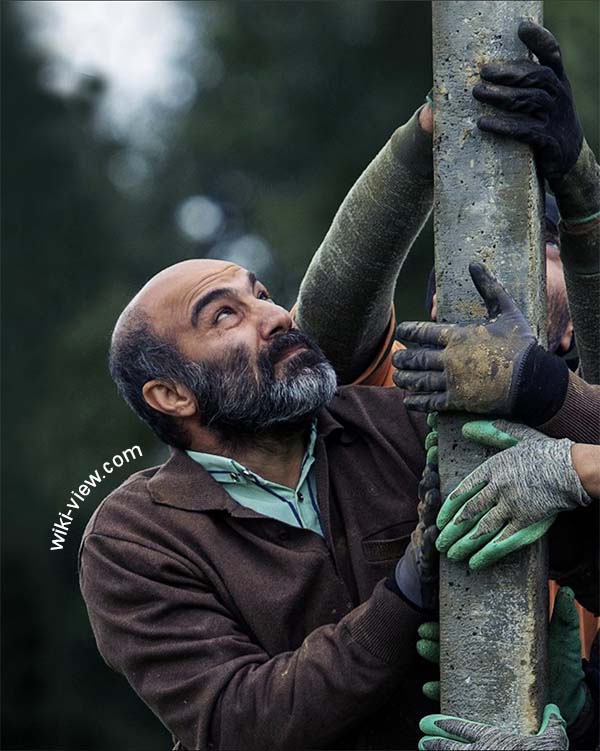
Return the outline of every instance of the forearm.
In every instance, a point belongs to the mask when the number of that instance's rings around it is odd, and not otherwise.
[[[568,438],[579,443],[600,444],[600,385],[589,384],[573,373],[569,373],[566,393],[562,404],[554,416],[542,425],[536,426],[539,430],[552,437],[559,438]]]
[[[556,196],[562,219],[560,226],[561,246],[561,257],[563,261],[568,295],[583,376],[589,383],[600,383],[600,168],[591,149],[584,140],[579,159],[571,171],[555,186]]]
[[[344,735],[376,710],[401,682],[403,673],[416,661],[413,645],[417,628],[423,618],[380,583],[370,599],[335,625],[323,626],[308,636],[297,650],[274,657],[261,665],[253,665],[236,672],[220,695],[211,725],[211,739],[217,749],[243,748],[256,749],[322,748],[336,745]]]
[[[347,383],[355,379],[371,361],[389,322],[396,281],[402,265],[411,246],[431,211],[433,191],[431,136],[420,129],[417,112],[405,125],[398,129],[357,181],[341,205],[323,242],[315,255],[303,280],[298,298],[297,321],[301,328],[314,337],[334,365],[342,382]]]
[[[573,465],[583,487],[589,496],[596,499],[600,499],[600,446],[587,444],[576,443],[571,448],[571,453]]]

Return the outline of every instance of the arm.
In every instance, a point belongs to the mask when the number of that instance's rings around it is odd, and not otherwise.
[[[582,375],[589,383],[600,384],[600,168],[589,146],[584,140],[579,158],[570,172],[554,184],[554,191],[562,218],[560,225],[561,255],[563,262],[570,308],[574,325]]]
[[[565,71],[558,42],[549,31],[528,20],[519,24],[519,37],[539,61],[523,60],[507,63],[495,63],[481,66],[482,82],[473,87],[473,95],[479,100],[510,113],[511,118],[504,118],[501,113],[481,117],[478,121],[480,129],[525,142],[532,147],[539,168],[555,195],[562,218],[560,226],[561,252],[583,376],[589,383],[600,383],[600,167],[584,138],[571,87]]]
[[[313,258],[301,285],[298,301],[297,316],[298,325],[316,340],[333,364],[342,383],[352,382],[369,365],[379,348],[389,323],[396,281],[402,265],[412,244],[428,217],[432,207],[433,185],[431,138],[431,109],[426,105],[405,124],[399,128],[363,173],[342,203],[322,244]]]
[[[324,625],[309,634],[297,650],[270,656],[253,639],[239,614],[232,612],[215,593],[212,587],[180,558],[141,544],[93,533],[86,538],[80,562],[80,582],[98,646],[106,662],[124,675],[137,693],[187,749],[205,749],[211,741],[216,748],[277,749],[329,747],[342,734],[371,713],[402,680],[403,673],[413,661],[412,641],[423,617],[380,582],[369,599],[335,624]]]

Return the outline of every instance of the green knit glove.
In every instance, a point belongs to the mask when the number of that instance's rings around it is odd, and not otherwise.
[[[558,707],[549,703],[545,708],[540,729],[536,735],[530,736],[520,735],[488,725],[446,715],[430,715],[423,718],[420,723],[420,730],[427,735],[419,741],[418,749],[426,751],[565,751],[570,747],[564,724]]]
[[[439,622],[428,622],[420,625],[418,631],[419,638],[416,645],[418,654],[427,661],[439,665],[440,657],[439,632]],[[424,695],[431,700],[440,702],[440,681],[431,681],[425,683],[422,688]]]
[[[575,605],[574,593],[569,587],[562,587],[556,597],[551,621],[549,627],[548,653],[549,657],[549,699],[559,707],[568,728],[577,719],[585,703],[587,692],[581,658],[581,645],[579,625],[579,615]]]
[[[437,549],[455,561],[469,558],[469,567],[474,570],[486,567],[507,555],[532,543],[546,533],[559,512],[588,505],[592,500],[585,491],[572,464],[570,440],[550,438],[531,428],[502,420],[470,422],[463,426],[463,436],[486,446],[503,449],[471,472],[446,499],[437,518],[437,524],[441,532],[436,542]]]

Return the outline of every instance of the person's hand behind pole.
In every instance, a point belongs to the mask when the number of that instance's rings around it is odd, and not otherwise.
[[[530,21],[522,21],[518,29],[519,38],[538,59],[539,63],[529,60],[483,64],[480,71],[482,82],[475,85],[473,95],[478,101],[489,104],[505,112],[509,116],[485,115],[479,118],[477,124],[481,130],[512,138],[530,145],[534,150],[537,164],[552,187],[575,165],[581,151],[583,140],[583,131],[575,106],[572,90],[564,69],[559,45],[554,36],[546,29]]]
[[[582,484],[573,463],[571,450],[574,444],[568,439],[552,439],[531,428],[500,420],[493,422],[488,421],[470,422],[463,426],[463,436],[487,447],[504,449],[480,465],[461,482],[444,501],[437,518],[437,525],[441,532],[436,543],[437,548],[451,559],[457,561],[469,558],[469,567],[474,570],[481,569],[534,542],[547,532],[559,512],[571,510],[589,505],[592,501]]]
[[[437,610],[439,569],[439,556],[435,546],[435,542],[438,532],[435,521],[441,502],[437,461],[437,418],[433,414],[428,416],[428,424],[432,429],[426,438],[425,446],[427,451],[426,462],[418,488],[418,521],[407,548],[404,554],[397,564],[394,575],[388,583],[391,588],[400,592],[401,596],[419,609],[433,613]]]

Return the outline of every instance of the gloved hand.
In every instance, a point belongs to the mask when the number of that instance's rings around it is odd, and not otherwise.
[[[528,144],[533,148],[538,165],[551,186],[571,169],[578,159],[583,141],[583,130],[575,108],[572,90],[564,70],[559,46],[554,36],[546,29],[530,21],[521,21],[518,30],[519,38],[539,60],[539,64],[530,60],[484,64],[479,72],[484,82],[474,85],[473,96],[479,101],[490,104],[510,114],[507,118],[497,114],[479,117],[477,124],[481,130],[507,136]]]
[[[568,728],[578,719],[586,701],[588,691],[581,659],[581,644],[579,628],[579,617],[575,604],[574,593],[570,588],[562,587],[556,597],[552,616],[549,626],[548,644],[549,674],[548,686],[550,702],[558,706]],[[421,624],[418,630],[417,652],[427,661],[439,664],[440,655],[439,636],[439,624],[435,622]],[[431,681],[423,685],[423,693],[430,699],[439,701],[440,693],[440,681]]]
[[[548,703],[545,708],[540,729],[535,736],[524,736],[492,726],[446,715],[430,715],[423,718],[420,723],[420,730],[427,735],[419,741],[418,748],[427,751],[559,751],[569,749],[569,744],[564,721],[557,706]]]
[[[528,424],[539,425],[552,417],[562,405],[567,391],[569,374],[568,366],[562,359],[550,354],[539,345],[526,319],[503,287],[479,261],[468,266],[472,279],[486,305],[490,321],[484,324],[449,324],[422,322],[400,323],[395,336],[402,341],[432,346],[397,351],[391,361],[398,370],[392,375],[396,385],[411,392],[403,401],[408,408],[424,411],[464,411],[517,417]]]
[[[435,546],[435,542],[438,532],[435,521],[440,505],[439,476],[437,470],[437,419],[435,415],[428,415],[428,423],[432,430],[427,436],[425,446],[427,450],[426,463],[418,489],[419,504],[418,509],[418,523],[411,535],[410,543],[395,569],[395,583],[404,598],[420,609],[434,611],[437,605],[438,589],[438,573],[439,557]]]
[[[483,445],[503,449],[471,472],[446,498],[438,515],[437,524],[441,532],[436,543],[437,548],[452,560],[470,558],[469,567],[474,570],[486,567],[503,557],[530,544],[541,537],[549,528],[559,512],[588,505],[592,500],[584,489],[572,463],[570,440],[550,438],[528,427],[499,420],[494,422],[481,421],[464,424],[462,433],[465,437]]]

